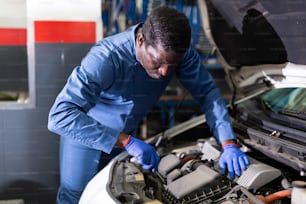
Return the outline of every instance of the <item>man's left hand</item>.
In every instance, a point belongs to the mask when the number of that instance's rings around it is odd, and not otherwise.
[[[230,179],[234,179],[236,174],[236,176],[241,176],[242,171],[246,170],[248,165],[250,164],[248,157],[234,144],[228,144],[223,147],[223,151],[219,160],[219,165],[221,169],[221,173],[225,175],[226,170],[228,171]]]

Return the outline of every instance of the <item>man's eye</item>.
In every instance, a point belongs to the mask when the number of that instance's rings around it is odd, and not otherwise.
[[[157,62],[152,62],[153,67],[157,69],[161,66],[161,63]]]
[[[159,65],[160,63],[156,61],[152,61],[152,64],[155,65]]]

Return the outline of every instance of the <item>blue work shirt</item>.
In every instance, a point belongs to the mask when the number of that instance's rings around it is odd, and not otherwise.
[[[149,76],[139,62],[136,55],[135,34],[136,29],[139,24],[131,27],[124,32],[111,36],[105,38],[97,43],[82,60],[81,65],[74,68],[65,85],[57,97],[50,111],[48,125],[49,130],[64,137],[68,137],[90,147],[109,153],[112,149],[117,141],[118,136],[121,131],[127,134],[134,133],[139,123],[151,108],[157,103],[165,88],[175,74],[185,88],[189,90],[192,95],[200,104],[212,133],[219,142],[230,139],[235,139],[232,129],[229,117],[219,90],[216,86],[212,77],[203,65],[197,52],[191,48],[187,50],[180,65],[171,71],[169,75],[161,79],[154,79]]]

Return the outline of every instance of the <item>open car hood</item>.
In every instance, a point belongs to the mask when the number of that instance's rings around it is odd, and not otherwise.
[[[219,61],[226,71],[226,79],[231,89],[237,93],[242,94],[243,97],[273,88],[290,87],[306,87],[306,51],[305,47],[306,41],[306,1],[302,0],[277,2],[273,1],[251,0],[199,0],[198,3],[201,15],[202,26],[209,42],[217,55]]]

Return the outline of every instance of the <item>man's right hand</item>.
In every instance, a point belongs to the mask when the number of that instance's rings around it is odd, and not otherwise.
[[[154,172],[157,170],[160,159],[155,150],[154,147],[147,143],[134,137],[130,136],[130,137],[127,143],[124,147],[128,153],[129,155],[134,156],[139,164],[146,170],[151,170]]]

